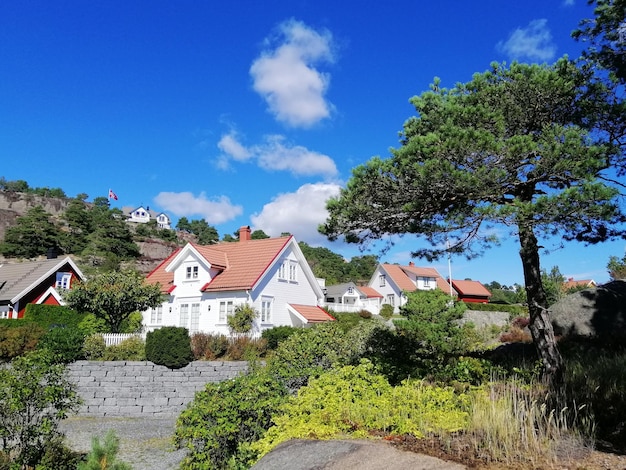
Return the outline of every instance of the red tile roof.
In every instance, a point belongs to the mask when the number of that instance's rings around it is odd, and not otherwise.
[[[289,306],[306,319],[308,323],[315,323],[329,321],[333,321],[336,319],[321,308],[317,306],[313,306],[297,304],[289,304]]]
[[[400,290],[409,292],[414,291],[418,288],[416,286],[406,274],[403,270],[401,266],[392,264],[382,264],[382,267],[387,274]]]
[[[368,297],[366,298],[382,298],[383,296],[375,289],[371,287],[365,286],[359,286],[356,288]]]
[[[292,237],[280,237],[255,240],[250,240],[235,242],[225,242],[207,246],[191,244],[212,266],[221,270],[214,278],[200,290],[207,291],[226,291],[251,289],[270,266]],[[147,276],[147,282],[153,283],[160,282],[163,292],[167,292],[173,282],[174,273],[165,271],[170,262],[179,252],[173,254]]]
[[[440,275],[436,269],[425,267],[418,267],[413,265],[405,266],[390,264],[382,264],[382,266],[400,290],[410,292],[417,290],[417,286],[407,275],[408,272],[418,277],[423,277],[434,278],[439,289],[445,292],[450,292],[450,284]]]
[[[481,283],[477,281],[467,280],[452,280],[453,288],[462,296],[469,296],[490,297],[492,294]]]

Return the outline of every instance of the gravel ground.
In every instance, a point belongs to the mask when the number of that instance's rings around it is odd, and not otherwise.
[[[86,417],[71,417],[61,422],[60,429],[66,436],[69,447],[76,451],[87,452],[91,450],[91,441],[93,437],[99,437],[101,441],[109,430],[113,429],[120,439],[120,449],[118,456],[121,460],[131,465],[134,470],[169,470],[178,468],[181,460],[184,456],[184,450],[174,450],[171,441],[175,426],[176,417],[166,418],[108,418]]]

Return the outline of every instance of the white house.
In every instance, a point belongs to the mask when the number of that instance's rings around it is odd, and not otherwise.
[[[323,303],[323,292],[293,236],[252,240],[250,227],[241,227],[239,241],[205,246],[190,243],[174,253],[146,277],[148,283],[159,283],[166,298],[161,306],[144,312],[143,324],[148,332],[163,326],[180,326],[188,328],[190,334],[198,332],[229,334],[227,316],[233,314],[237,305],[248,304],[254,307],[259,314],[254,322],[252,335],[259,336],[263,330],[282,325],[303,326],[318,322],[335,320],[320,307]]]
[[[324,289],[326,307],[337,312],[357,312],[361,310],[367,310],[374,314],[379,314],[382,303],[383,297],[379,292],[372,288],[367,286],[358,286],[353,282],[349,282],[330,286]]]
[[[446,292],[451,292],[453,296],[457,293],[451,287],[449,283],[433,268],[415,266],[411,261],[408,266],[397,265],[393,264],[379,264],[367,285],[379,292],[383,296],[382,304],[391,304],[394,308],[394,313],[398,313],[400,307],[404,305],[407,300],[403,293],[418,290],[429,290],[438,288]]]
[[[171,229],[171,221],[168,215],[162,212],[158,213],[149,209],[150,208],[141,206],[135,209],[124,208],[123,211],[127,218],[127,222],[136,223],[147,223],[155,219],[158,228]]]

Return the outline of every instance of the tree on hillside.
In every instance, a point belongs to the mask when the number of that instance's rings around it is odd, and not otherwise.
[[[0,245],[0,253],[6,257],[33,258],[41,255],[45,255],[49,249],[54,249],[58,253],[62,253],[63,251],[59,229],[51,219],[52,216],[40,206],[36,206],[28,210],[26,214],[18,218],[16,224],[6,229],[4,241]]]
[[[219,241],[219,236],[215,227],[211,226],[203,219],[189,221],[186,217],[181,217],[178,221],[176,228],[179,230],[196,235],[198,244],[203,245],[208,245],[216,243]]]
[[[493,64],[489,71],[475,75],[470,82],[445,90],[437,79],[429,91],[411,99],[418,115],[405,122],[400,147],[387,159],[375,158],[353,170],[353,175],[338,197],[328,201],[329,218],[319,230],[333,240],[343,235],[347,241],[364,244],[395,234],[415,234],[423,237],[431,247],[416,250],[412,255],[433,260],[452,252],[473,258],[498,241],[493,228],[507,229],[519,242],[530,320],[529,328],[544,366],[544,378],[554,385],[560,384],[564,365],[557,347],[547,309],[547,300],[541,277],[539,238],[559,237],[566,241],[596,243],[624,235],[619,224],[626,220],[618,205],[619,190],[603,175],[615,165],[622,163],[622,157],[614,147],[592,139],[596,136],[582,127],[589,104],[583,98],[590,75],[563,58],[553,65]]]
[[[611,256],[607,265],[607,269],[612,280],[626,279],[626,255],[621,259],[616,256]]]
[[[79,312],[88,312],[105,321],[113,334],[120,332],[123,322],[129,318],[136,311],[142,312],[150,308],[156,307],[162,303],[162,296],[158,285],[144,283],[143,277],[135,271],[125,270],[123,271],[112,271],[98,275],[84,282],[79,283],[64,294],[64,299],[69,307]]]

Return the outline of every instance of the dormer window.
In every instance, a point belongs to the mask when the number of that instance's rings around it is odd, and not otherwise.
[[[382,287],[386,286],[386,276],[383,274],[379,276],[379,283],[380,287]]]
[[[60,289],[69,289],[70,287],[70,283],[72,274],[70,273],[62,272],[58,272],[56,275],[56,279],[55,288]]]
[[[197,265],[193,266],[188,266],[186,269],[186,279],[188,280],[197,279],[198,275],[199,269]]]
[[[354,294],[354,288],[352,287],[348,287],[347,292],[349,294]]]

